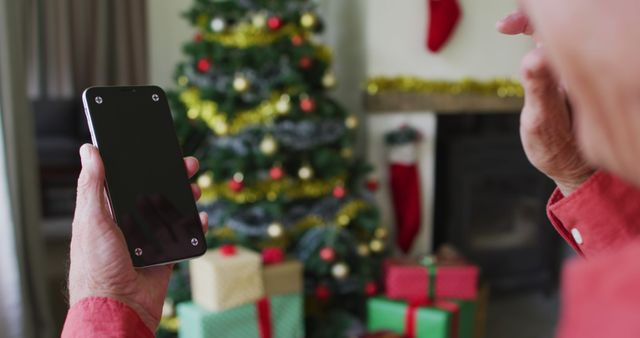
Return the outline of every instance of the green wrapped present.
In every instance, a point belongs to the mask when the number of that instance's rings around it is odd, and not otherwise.
[[[372,331],[387,330],[402,334],[409,338],[451,338],[458,337],[459,318],[460,310],[457,303],[449,301],[436,301],[427,306],[411,305],[401,301],[392,300],[381,297],[369,298],[367,305],[368,311],[368,330]]]
[[[475,301],[452,299],[448,299],[448,300],[457,304],[459,308],[458,327],[458,338],[475,338],[476,315],[476,311],[477,307]]]
[[[180,321],[179,328],[179,338],[205,338],[210,337],[243,338],[253,337],[260,338],[295,338],[304,336],[303,311],[302,294],[290,294],[263,298],[254,304],[249,304],[222,311],[209,311],[191,302],[178,304],[177,310]]]

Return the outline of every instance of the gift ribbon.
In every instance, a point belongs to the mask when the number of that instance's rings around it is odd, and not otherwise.
[[[456,303],[445,301],[440,301],[434,302],[429,301],[425,302],[410,302],[405,313],[405,329],[404,336],[407,338],[417,338],[417,313],[420,307],[427,306],[434,306],[451,313],[450,333],[449,337],[454,338],[458,338],[459,316],[459,307]]]
[[[437,268],[436,261],[435,257],[428,256],[423,259],[422,263],[427,267],[428,277],[428,281],[427,300],[431,300],[435,299],[436,295],[436,284]]]
[[[417,331],[417,319],[416,321],[417,312],[421,304],[415,302],[411,302],[408,306],[405,315],[405,332],[404,334],[406,338],[415,338]]]
[[[269,298],[263,297],[255,303],[257,315],[257,319],[258,329],[260,334],[260,338],[272,338],[271,315]]]

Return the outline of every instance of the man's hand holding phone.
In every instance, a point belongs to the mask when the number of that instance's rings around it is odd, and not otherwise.
[[[82,169],[78,182],[77,201],[73,224],[70,257],[69,284],[69,300],[71,305],[86,297],[109,297],[125,303],[137,312],[153,333],[159,324],[163,304],[173,264],[156,266],[143,269],[134,269],[124,236],[120,229],[115,223],[110,213],[104,189],[104,168],[100,154],[94,146],[86,144],[80,150]],[[186,157],[184,161],[189,178],[198,171],[199,163],[194,157]],[[208,222],[206,213],[200,213],[200,220],[204,231],[206,231]],[[196,200],[200,197],[200,190],[192,184],[193,195]]]

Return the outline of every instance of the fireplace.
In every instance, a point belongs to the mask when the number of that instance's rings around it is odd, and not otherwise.
[[[492,290],[499,292],[521,291],[527,289],[551,290],[556,285],[559,263],[559,238],[554,232],[545,215],[546,202],[553,188],[552,182],[532,166],[527,160],[519,139],[519,114],[444,114],[438,116],[435,180],[434,247],[447,243],[452,244],[464,253],[468,258],[482,267],[483,275],[490,283]]]

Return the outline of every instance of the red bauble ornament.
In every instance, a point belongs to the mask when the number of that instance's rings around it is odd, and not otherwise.
[[[345,197],[346,193],[346,189],[342,186],[335,186],[333,190],[333,196],[338,199],[341,199]]]
[[[312,59],[308,57],[302,57],[299,62],[299,67],[303,69],[307,69],[311,67],[312,63]]]
[[[309,98],[303,98],[302,100],[301,98],[299,105],[301,110],[306,113],[309,113],[315,110],[316,106],[315,102],[313,99]]]
[[[220,253],[224,256],[232,256],[236,254],[237,250],[235,245],[231,244],[227,244],[220,247]]]
[[[315,288],[315,295],[317,299],[324,300],[328,299],[330,297],[331,293],[328,287],[324,286],[325,285],[321,285]]]
[[[199,43],[203,41],[203,36],[202,32],[196,32],[194,35],[194,41],[197,43]]]
[[[212,63],[209,59],[205,58],[202,58],[198,60],[197,65],[197,70],[202,73],[206,73],[207,72],[211,69]]]
[[[276,16],[271,16],[267,21],[267,26],[272,30],[276,30],[282,27],[283,22],[281,18]]]
[[[263,249],[262,254],[261,252],[263,263],[266,265],[275,264],[283,262],[285,257],[284,253],[281,248],[273,247],[270,247]]]
[[[301,35],[297,34],[293,36],[292,35],[291,41],[293,45],[298,46],[302,45],[304,41],[304,39]]]
[[[284,175],[283,169],[281,167],[277,166],[273,167],[272,167],[269,172],[269,175],[272,179],[277,180],[281,179]]]
[[[230,180],[228,184],[230,189],[234,192],[237,192],[241,191],[244,187],[244,185],[242,181],[237,181],[233,179],[231,180]]]
[[[368,296],[372,296],[376,294],[378,290],[377,287],[376,283],[372,281],[370,281],[365,284],[365,288],[364,290],[366,295]]]
[[[334,260],[336,255],[335,250],[331,247],[325,247],[320,250],[319,254],[322,260],[327,261],[325,262],[330,262]]]
[[[378,189],[379,185],[378,181],[374,179],[371,179],[366,182],[367,189],[373,192],[374,191],[375,191]]]

